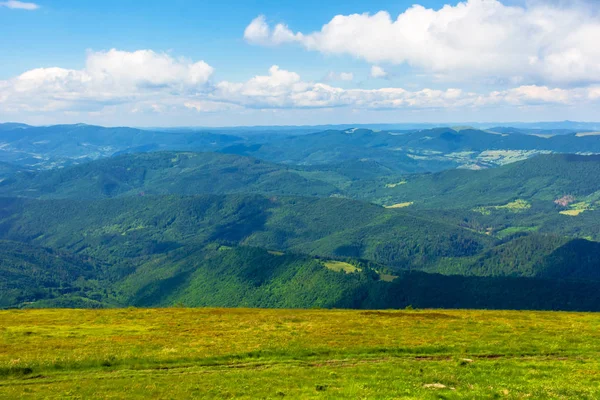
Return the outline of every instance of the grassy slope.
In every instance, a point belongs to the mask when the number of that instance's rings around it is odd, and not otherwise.
[[[0,398],[56,398],[73,397],[96,398],[187,398],[191,397],[292,398],[483,398],[597,398],[600,394],[598,383],[600,318],[598,314],[427,310],[387,312],[219,309],[131,309],[95,311],[62,310],[0,311]]]

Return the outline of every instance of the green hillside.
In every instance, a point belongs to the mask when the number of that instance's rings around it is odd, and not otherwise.
[[[568,279],[575,280],[600,281],[600,243],[581,239],[574,239],[553,235],[530,234],[525,236],[518,237],[510,241],[498,245],[482,253],[472,260],[451,266],[439,265],[437,271],[449,274],[484,276],[531,277],[554,279]]]
[[[50,249],[23,243],[8,241],[0,241],[0,308],[26,304],[50,298],[68,298],[68,304],[73,305],[79,304],[86,307],[103,304],[107,306],[110,302],[107,287],[100,288],[97,279],[103,277],[102,267],[88,258],[63,251]]]
[[[407,306],[432,307],[569,309],[596,310],[598,289],[597,246],[591,242],[570,242],[545,236],[532,246],[521,238],[502,243],[489,236],[432,219],[357,201],[331,198],[267,197],[257,195],[139,196],[100,200],[49,200],[1,199],[0,232],[10,245],[2,250],[3,257],[12,260],[0,273],[11,295],[4,300],[3,306],[55,306],[170,305],[176,304],[221,306],[386,308]],[[331,270],[327,266],[330,258],[348,262],[359,270],[353,273]],[[24,284],[14,278],[16,265],[23,279],[36,276],[37,271],[44,270],[47,278]],[[544,261],[543,266],[531,274],[524,260]],[[27,268],[22,268],[14,253],[32,260]],[[478,276],[449,276],[421,273],[416,270]],[[574,265],[571,254],[574,250],[579,255]]]
[[[338,193],[338,189],[333,185],[304,175],[301,171],[251,158],[213,153],[158,152],[124,155],[66,168],[34,173],[17,174],[14,179],[5,181],[0,187],[0,194],[48,198],[102,198],[128,195],[151,194],[167,194],[172,193],[184,195],[209,193],[220,194],[243,192],[270,193],[275,194],[328,196]]]
[[[154,151],[161,150],[182,150],[205,151],[219,149],[243,140],[239,137],[225,134],[216,134],[206,131],[182,132],[167,132],[120,127],[109,128],[84,124],[41,126],[32,126],[21,124],[0,124],[0,141],[3,145],[0,155],[0,161],[10,161],[20,165],[41,168],[48,168],[107,157],[121,153]]]
[[[260,247],[273,250],[293,251],[322,256],[366,258],[398,268],[423,267],[445,257],[471,256],[495,241],[491,238],[462,228],[366,203],[344,199],[291,197],[272,198],[255,195],[233,195],[227,196],[206,195],[185,197],[175,196],[157,196],[129,197],[99,201],[0,199],[0,233],[4,239],[28,241],[44,246],[61,248],[109,261],[113,255],[135,257],[165,252],[187,244],[204,244],[212,242]]]
[[[586,156],[563,154],[542,155],[523,161],[496,168],[478,171],[464,170],[451,170],[433,174],[416,175],[406,178],[407,184],[388,189],[389,198],[396,202],[412,201],[418,206],[441,208],[467,208],[490,205],[503,205],[518,199],[552,202],[566,195],[572,195],[579,199],[600,192],[600,156]]]
[[[324,196],[340,195],[387,204],[410,201],[417,205],[445,208],[459,208],[505,204],[516,199],[553,201],[567,195],[582,198],[600,192],[600,184],[597,177],[600,172],[600,156],[561,155],[542,155],[523,161],[496,168],[477,171],[456,169],[433,174],[403,175],[386,165],[372,161],[347,161],[337,164],[306,167],[294,167],[271,163],[248,157],[213,153],[156,152],[124,155],[66,168],[34,173],[28,172],[18,173],[0,184],[0,193],[10,196],[68,198],[97,198],[144,194],[221,194],[247,192],[287,195]]]
[[[3,279],[2,307],[66,307],[89,308],[123,306],[170,306],[175,305],[204,306],[291,308],[355,308],[372,309],[403,308],[411,305],[416,307],[550,309],[600,311],[599,283],[541,279],[450,276],[401,271],[390,280],[384,278],[379,266],[361,261],[349,261],[357,267],[356,272],[336,272],[327,268],[328,261],[292,254],[282,254],[254,248],[213,245],[193,252],[188,248],[138,260],[137,267],[118,279],[111,271],[89,268],[82,273],[81,267],[71,262],[78,257],[59,252],[50,261],[42,255],[32,261],[30,255],[29,270],[19,272],[22,279],[29,279],[28,284],[22,284],[3,264],[0,275]],[[46,280],[36,276],[36,269],[46,268],[45,274]],[[18,260],[10,260],[17,269],[21,265]],[[6,254],[6,246],[2,245],[1,254]]]
[[[301,167],[280,165],[242,156],[210,153],[157,152],[124,155],[66,168],[40,172],[20,172],[0,182],[0,194],[13,197],[93,199],[170,194],[182,195],[248,193],[276,196],[346,197],[398,208],[418,219],[425,215],[430,222],[452,225],[502,239],[516,233],[533,231],[598,240],[600,236],[597,226],[600,221],[600,184],[597,177],[600,172],[599,156],[544,155],[501,167],[479,171],[453,170],[433,174],[403,175],[384,165],[373,161],[348,161],[337,164]],[[348,251],[338,254],[356,256],[364,252],[351,250],[363,245],[346,242],[349,232],[341,232],[340,247],[347,246]],[[317,210],[317,214],[337,218],[330,210]],[[362,236],[359,241],[369,242],[371,238]],[[303,229],[291,222],[292,229]]]
[[[496,168],[477,171],[465,170],[451,170],[433,174],[403,175],[384,165],[373,161],[348,161],[338,164],[304,167],[294,167],[271,163],[243,156],[208,153],[157,152],[125,155],[61,169],[39,172],[20,172],[0,182],[0,195],[48,198],[87,198],[91,199],[146,194],[208,194],[253,193],[326,197],[340,196],[369,201],[385,205],[411,203],[420,208],[458,209],[497,206],[503,206],[516,200],[545,202],[549,204],[566,196],[574,197],[565,207],[582,201],[589,202],[590,212],[594,207],[590,204],[600,200],[600,183],[597,178],[600,171],[600,156],[542,155],[523,161]]]
[[[189,306],[259,307],[278,308],[302,308],[321,307],[377,309],[414,307],[481,308],[510,308],[600,310],[599,283],[517,278],[485,278],[435,275],[415,272],[401,273],[390,283],[382,280],[372,264],[353,261],[360,269],[355,273],[335,272],[326,268],[321,261],[295,255],[279,255],[252,248],[218,249],[212,256],[205,253],[185,256],[173,263],[166,263],[161,259],[144,266],[116,286],[127,296],[126,303],[141,306],[164,306],[178,304]]]
[[[526,159],[532,155],[542,153],[600,153],[600,139],[596,136],[577,135],[579,131],[562,132],[565,134],[546,137],[526,134],[519,130],[498,129],[500,131],[475,129],[468,127],[461,128],[439,127],[431,129],[418,129],[394,132],[363,129],[331,130],[316,133],[255,142],[237,143],[225,147],[219,151],[243,155],[248,155],[275,162],[305,165],[333,164],[350,160],[366,159],[382,163],[398,171],[409,173],[440,171],[460,166],[477,167],[487,167],[501,165],[512,160]]]
[[[460,169],[430,174],[405,174],[383,162],[367,159],[341,159],[338,163],[298,166],[276,164],[241,155],[216,153],[153,152],[124,154],[74,166],[41,171],[9,170],[0,185],[0,208],[0,255],[5,261],[0,270],[4,290],[1,307],[102,307],[119,305],[166,306],[180,303],[192,306],[318,307],[380,308],[408,306],[435,307],[567,309],[596,310],[600,278],[599,239],[600,214],[599,156],[542,155],[501,167],[476,171]],[[361,130],[343,133],[377,150],[393,135]],[[436,131],[442,140],[450,140],[448,131]],[[340,132],[326,132],[318,135],[337,138]],[[469,132],[452,130],[469,138]],[[300,139],[283,137],[280,141]]]

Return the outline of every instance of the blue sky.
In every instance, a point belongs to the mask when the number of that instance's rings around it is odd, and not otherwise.
[[[323,58],[316,54],[301,54],[295,48],[280,49],[259,48],[247,45],[243,37],[244,29],[252,19],[262,14],[275,21],[284,21],[300,30],[314,30],[337,14],[376,12],[383,9],[397,14],[412,5],[414,1],[383,1],[375,4],[367,1],[317,1],[313,0],[293,1],[226,1],[222,2],[174,0],[169,2],[152,0],[140,1],[109,1],[39,1],[40,8],[34,12],[0,9],[0,24],[2,31],[0,46],[3,61],[0,67],[0,78],[6,79],[32,68],[57,66],[81,68],[84,63],[84,54],[87,49],[102,50],[114,48],[131,51],[142,49],[165,51],[191,58],[207,60],[225,77],[230,79],[247,78],[267,70],[271,65],[286,62],[288,68],[298,67],[320,79],[324,69],[338,65],[342,68],[353,61],[352,56],[342,60]],[[421,2],[435,8],[444,4],[439,1]]]
[[[76,122],[137,126],[296,124],[399,122],[521,121],[570,119],[594,120],[600,103],[600,52],[592,39],[600,33],[599,7],[592,2],[467,0],[463,2],[422,0],[404,1],[219,1],[46,1],[24,2],[0,0],[0,121],[22,121],[37,124]]]

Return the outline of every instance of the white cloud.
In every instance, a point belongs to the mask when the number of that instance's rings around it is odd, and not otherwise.
[[[213,71],[212,67],[202,61],[195,62],[182,58],[176,59],[166,54],[145,50],[126,52],[113,49],[105,52],[88,52],[85,67],[81,70],[74,70],[55,67],[33,69],[7,81],[0,82],[0,87],[4,87],[0,102],[9,103],[11,108],[19,108],[32,111],[37,110],[45,111],[79,109],[100,109],[107,105],[129,103],[157,97],[186,95],[191,96],[206,89],[206,84]]]
[[[229,103],[215,101],[193,100],[183,102],[185,108],[194,110],[198,112],[217,112],[231,110],[240,110],[242,107]]]
[[[567,90],[555,88],[551,89],[545,86],[536,86],[530,85],[528,86],[523,86],[505,91],[500,93],[508,103],[515,104],[520,104],[524,102],[545,104],[546,103],[569,104],[581,96],[581,91],[577,90]]]
[[[224,81],[217,83],[212,96],[239,104],[257,108],[275,108],[291,106],[290,99],[293,94],[304,92],[308,89],[310,85],[301,81],[300,76],[296,73],[281,69],[276,64],[269,69],[269,75],[263,76],[256,76],[243,83],[235,83]]]
[[[107,52],[92,52],[88,54],[85,72],[91,76],[104,81],[110,81],[112,84],[141,87],[175,86],[181,89],[188,87],[193,87],[200,84],[204,84],[213,73],[213,68],[202,61],[194,63],[186,59],[176,59],[164,53],[160,54],[149,50],[140,50],[133,52],[120,51],[113,49]]]
[[[286,25],[281,24],[277,24],[274,29],[271,29],[267,23],[264,16],[260,15],[252,21],[246,28],[244,32],[244,37],[249,43],[264,45],[276,45],[288,42],[290,42],[302,39],[302,34],[293,34]]]
[[[344,81],[348,82],[354,80],[354,74],[350,72],[343,72],[337,73],[332,71],[327,74],[325,81]]]
[[[370,75],[371,77],[376,78],[383,78],[387,76],[387,72],[381,67],[377,66],[372,66],[371,68]]]
[[[37,9],[41,7],[40,6],[34,3],[24,2],[13,0],[9,0],[11,1],[6,1],[0,2],[0,7],[6,7],[12,9],[19,9],[32,11]]]
[[[373,89],[340,88],[328,83],[304,81],[298,73],[283,69],[276,65],[272,66],[266,75],[258,75],[244,82],[224,81],[213,83],[209,80],[214,69],[202,61],[197,62],[147,50],[128,52],[112,50],[104,52],[89,52],[84,69],[41,68],[28,71],[12,79],[0,81],[0,115],[15,115],[49,113],[86,113],[96,116],[103,112],[126,114],[170,114],[184,112],[218,113],[223,112],[243,112],[248,110],[319,109],[347,108],[353,110],[386,110],[477,109],[503,106],[514,107],[548,105],[567,107],[575,105],[596,105],[600,100],[600,86],[573,88],[560,88],[542,85],[523,85],[498,91],[476,93],[457,88],[408,90],[404,88],[388,87]],[[339,80],[350,79],[350,73],[334,74]]]
[[[470,79],[477,76],[511,81],[567,83],[600,82],[600,46],[596,45],[600,34],[600,20],[597,13],[590,10],[591,4],[578,2],[530,2],[530,6],[507,6],[496,0],[468,0],[454,5],[447,5],[435,11],[416,4],[394,18],[384,11],[372,14],[337,15],[318,31],[305,34],[292,31],[281,23],[271,30],[264,17],[258,17],[248,26],[245,37],[250,43],[275,45],[285,43],[299,43],[308,49],[327,54],[348,54],[375,63],[407,64],[434,74],[459,79]]]
[[[401,88],[357,89],[344,89],[323,83],[302,81],[298,74],[273,66],[267,76],[257,76],[243,83],[219,82],[209,96],[212,101],[229,102],[248,108],[264,109],[307,108],[323,108],[346,107],[374,110],[383,109],[419,109],[492,107],[500,105],[513,106],[524,106],[546,104],[571,105],[588,103],[600,98],[600,89],[596,87],[567,89],[553,88],[531,85],[486,93],[474,93],[455,88],[441,90],[428,88],[412,91]]]
[[[259,44],[267,44],[275,41],[270,37],[271,35],[270,29],[264,16],[260,15],[252,21],[246,28],[244,32],[244,38],[248,41],[252,43]]]

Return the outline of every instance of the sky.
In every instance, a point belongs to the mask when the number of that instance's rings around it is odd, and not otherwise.
[[[513,122],[518,121],[599,120],[600,99],[600,2],[593,0],[481,0],[449,1],[429,0],[393,1],[323,0],[190,1],[178,0],[112,1],[41,0],[33,2],[0,0],[0,122],[22,122],[39,125],[82,122],[110,126],[201,126],[296,125],[425,122]]]

